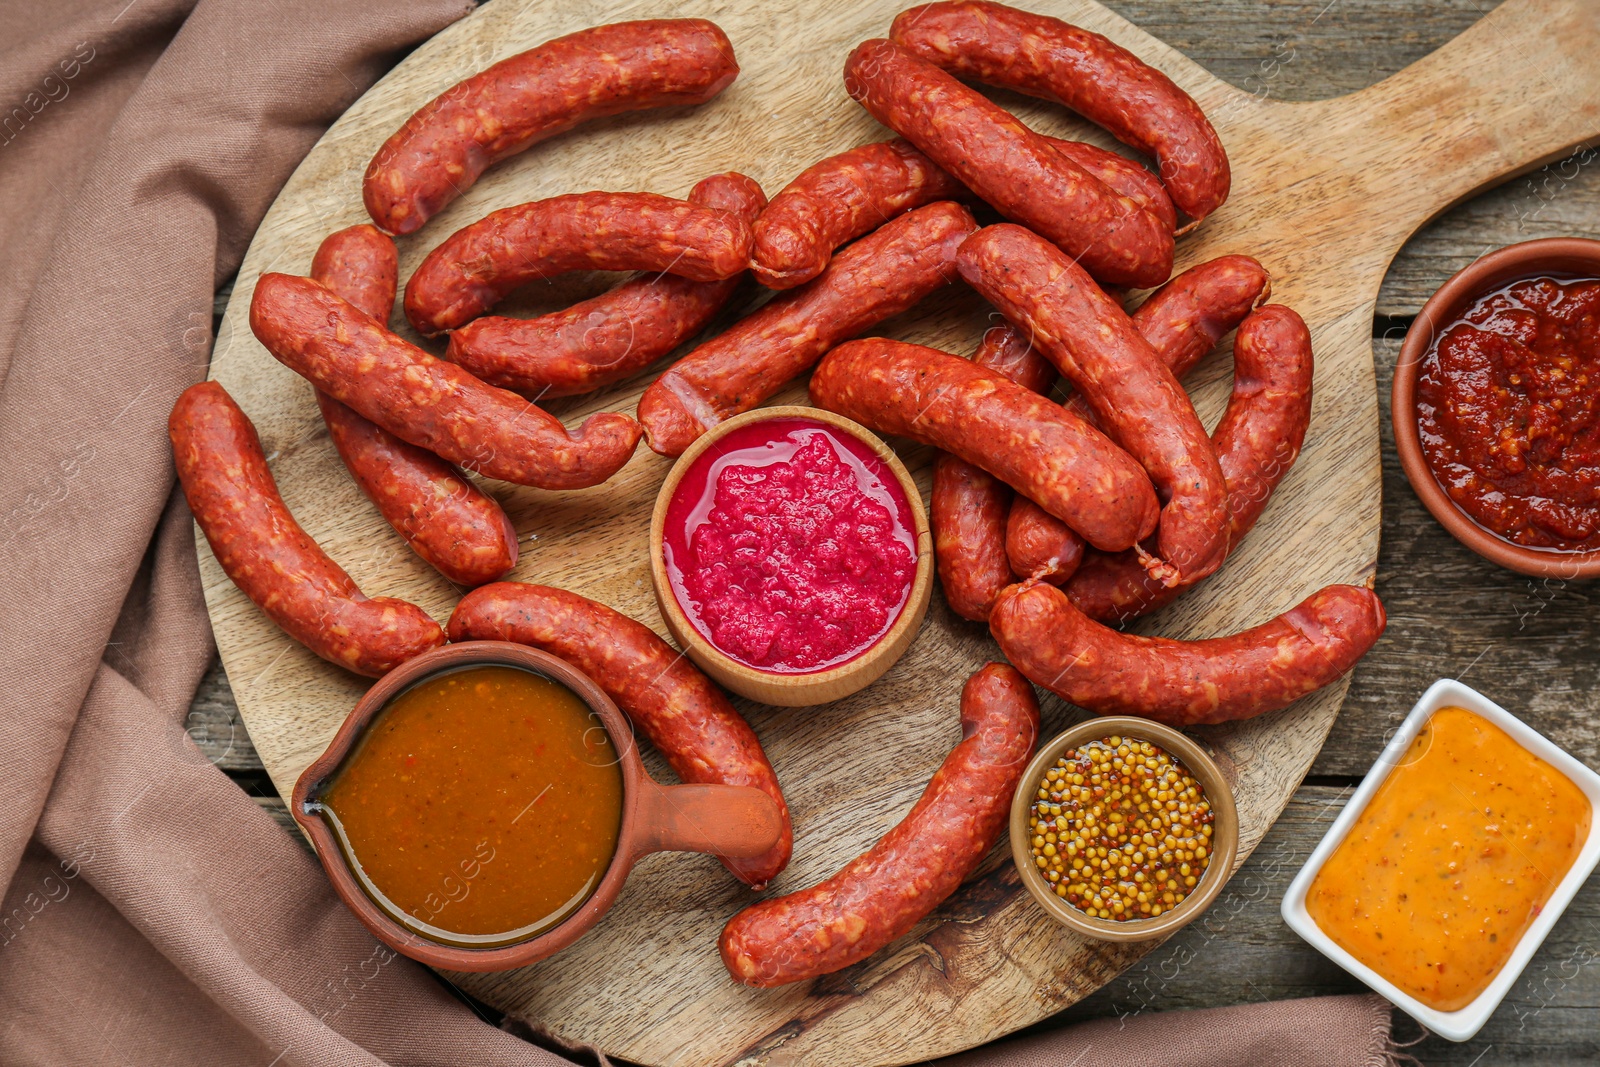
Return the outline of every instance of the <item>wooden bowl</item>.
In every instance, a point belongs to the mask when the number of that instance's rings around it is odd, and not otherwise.
[[[765,704],[780,706],[807,706],[837,701],[866,687],[887,671],[910,646],[924,620],[931,595],[934,569],[932,534],[919,491],[903,464],[890,447],[863,426],[836,414],[809,406],[778,406],[748,411],[709,430],[678,458],[659,491],[652,516],[650,537],[651,575],[661,614],[676,642],[703,671],[727,689]],[[891,469],[911,509],[918,560],[909,597],[896,622],[870,649],[850,661],[832,668],[806,673],[782,673],[759,670],[731,658],[706,639],[693,625],[679,605],[668,578],[663,545],[667,510],[683,479],[698,458],[733,431],[758,421],[798,417],[822,423],[863,443]]]
[[[1232,874],[1239,841],[1239,822],[1232,789],[1211,757],[1196,742],[1175,729],[1147,719],[1128,716],[1087,718],[1040,747],[1026,770],[1014,794],[1009,827],[1013,859],[1028,892],[1053,918],[1084,936],[1110,942],[1134,942],[1162,937],[1188,924],[1210,906]],[[1214,815],[1210,862],[1193,891],[1174,908],[1157,917],[1119,922],[1091,917],[1056,895],[1036,865],[1030,850],[1028,819],[1040,779],[1065,751],[1115,735],[1152,742],[1177,759],[1201,785]]]
[[[1600,241],[1572,238],[1552,238],[1514,244],[1483,256],[1451,277],[1426,303],[1404,338],[1393,381],[1391,415],[1398,457],[1414,491],[1440,524],[1464,545],[1497,565],[1528,576],[1570,580],[1600,577],[1600,550],[1574,551],[1519,546],[1481,526],[1452,500],[1436,479],[1422,451],[1416,407],[1416,388],[1422,362],[1443,328],[1458,318],[1478,297],[1512,281],[1544,275],[1600,277]]]
[[[474,641],[441,647],[407,661],[377,681],[356,705],[322,755],[296,780],[289,811],[310,841],[338,897],[375,936],[392,949],[432,967],[469,972],[492,972],[524,966],[566,948],[594,926],[615,902],[631,870],[642,856],[661,851],[691,851],[738,857],[762,855],[775,844],[782,830],[782,816],[774,799],[754,787],[718,785],[660,785],[643,769],[628,721],[595,682],[563,660],[539,650],[508,642]],[[613,859],[595,890],[579,908],[553,928],[510,943],[451,943],[425,937],[396,919],[374,900],[316,799],[384,707],[404,690],[436,672],[479,664],[507,665],[534,671],[563,684],[582,699],[609,734],[619,757],[623,788],[621,823]]]

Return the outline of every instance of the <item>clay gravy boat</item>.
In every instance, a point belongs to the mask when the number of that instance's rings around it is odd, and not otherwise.
[[[375,682],[345,720],[326,750],[297,780],[290,805],[293,818],[310,840],[338,897],[383,944],[428,966],[466,972],[487,972],[516,968],[547,957],[574,943],[603,917],[615,902],[634,864],[645,855],[665,851],[698,852],[730,857],[758,856],[775,845],[782,829],[777,802],[755,787],[716,785],[663,785],[651,779],[642,765],[628,720],[596,683],[563,660],[530,647],[500,641],[475,641],[441,647],[410,660]],[[589,707],[608,733],[619,757],[622,782],[622,813],[616,849],[605,874],[592,894],[576,911],[553,928],[514,943],[482,946],[450,944],[429,939],[396,921],[366,893],[329,820],[321,815],[317,798],[383,708],[402,691],[436,672],[476,665],[506,665],[535,671],[568,687]]]

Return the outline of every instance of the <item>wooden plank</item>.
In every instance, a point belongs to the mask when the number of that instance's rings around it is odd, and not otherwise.
[[[1085,1000],[1033,1028],[1034,1033],[1085,1019],[1362,991],[1362,985],[1293,934],[1282,922],[1278,908],[1288,885],[1332,823],[1351,789],[1304,785],[1208,913]],[[1588,880],[1497,1013],[1474,1040],[1458,1044],[1434,1037],[1409,1050],[1430,1067],[1531,1063],[1559,1067],[1596,1062],[1600,1044],[1600,879]],[[1418,1025],[1397,1011],[1394,1030],[1402,1041],[1419,1034]]]
[[[1320,100],[1365,88],[1441,47],[1497,6],[1500,0],[1213,0],[1200,4],[1155,0],[1107,0],[1107,6],[1234,86],[1264,98],[1292,101]]]
[[[1600,239],[1600,146],[1600,142],[1563,160],[1530,173],[1451,209],[1408,241],[1394,261],[1379,294],[1377,314],[1396,317],[1412,317],[1447,278],[1482,255],[1497,248],[1538,238],[1572,236]]]
[[[246,729],[220,659],[214,658],[197,691],[186,720],[186,730],[208,760],[226,771],[245,772],[262,772],[264,768]]]

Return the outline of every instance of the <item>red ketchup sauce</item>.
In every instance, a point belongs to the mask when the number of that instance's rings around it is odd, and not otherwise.
[[[1420,438],[1425,457],[1436,479],[1452,499],[1480,525],[1519,546],[1574,551],[1600,548],[1600,279],[1568,280],[1541,277],[1511,283],[1482,297],[1443,330],[1422,361],[1417,389]]]
[[[664,562],[674,597],[694,628],[726,655],[753,668],[776,673],[805,673],[833,668],[866,652],[894,625],[908,601],[917,564],[913,514],[893,470],[864,443],[817,420],[791,417],[758,421],[732,431],[692,463],[669,504],[664,535]]]

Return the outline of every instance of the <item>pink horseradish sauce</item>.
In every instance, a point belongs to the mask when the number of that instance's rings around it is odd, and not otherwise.
[[[865,443],[822,422],[799,416],[758,421],[731,431],[692,463],[668,506],[663,547],[665,567],[674,596],[693,627],[726,655],[752,668],[777,673],[806,673],[833,668],[866,652],[895,624],[909,599],[917,564],[914,515],[893,470]]]

